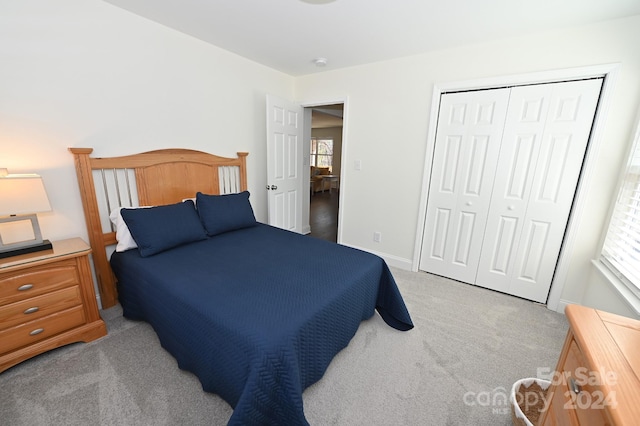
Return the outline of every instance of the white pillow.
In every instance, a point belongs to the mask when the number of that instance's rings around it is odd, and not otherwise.
[[[121,212],[122,206],[112,210],[109,217],[111,221],[116,227],[116,237],[117,243],[115,252],[121,252],[129,250],[138,247],[129,230],[126,223],[122,217]],[[147,208],[151,206],[142,206],[141,208]]]

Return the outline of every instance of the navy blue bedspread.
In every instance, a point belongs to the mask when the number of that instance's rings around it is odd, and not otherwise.
[[[186,245],[146,258],[140,257],[137,250],[113,254],[111,264],[118,279],[119,298],[125,317],[149,322],[156,332],[163,347],[175,357],[180,368],[196,373],[205,391],[220,394],[234,409],[229,425],[306,425],[302,396],[303,390],[320,379],[334,356],[347,345],[357,330],[360,322],[371,317],[375,308],[389,325],[400,330],[410,330],[413,325],[397,286],[385,262],[376,255],[260,224],[255,227],[238,230]]]

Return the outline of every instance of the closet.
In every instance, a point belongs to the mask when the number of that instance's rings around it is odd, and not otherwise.
[[[429,272],[542,303],[546,302],[580,174],[602,85],[602,78],[442,94],[440,104],[419,269]]]

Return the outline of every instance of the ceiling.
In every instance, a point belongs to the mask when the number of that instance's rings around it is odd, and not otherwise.
[[[640,14],[640,0],[277,0],[103,0],[109,3],[267,66],[293,76],[297,76],[407,56],[460,45],[590,23]],[[312,60],[321,57],[326,58],[327,66],[317,67]]]

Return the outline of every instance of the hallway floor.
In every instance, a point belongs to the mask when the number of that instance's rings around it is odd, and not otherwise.
[[[337,242],[338,211],[339,201],[339,195],[338,191],[334,189],[330,194],[328,191],[322,192],[317,192],[310,196],[310,223],[311,231],[310,236],[334,242]]]

